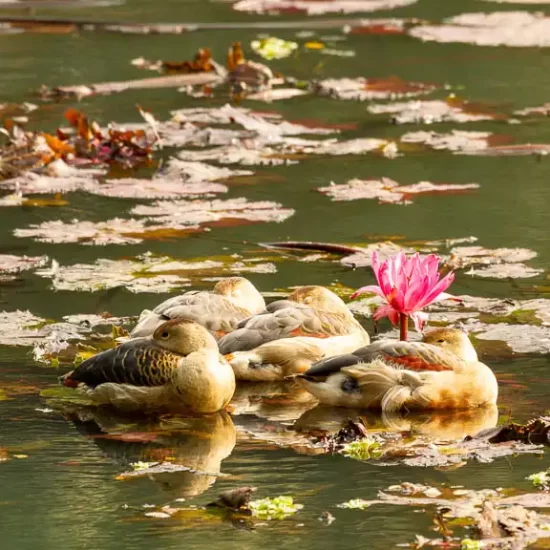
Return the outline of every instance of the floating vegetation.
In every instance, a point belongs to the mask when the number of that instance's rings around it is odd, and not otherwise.
[[[406,429],[405,425],[401,426],[399,416],[389,417],[387,421],[392,430],[383,432],[376,430],[376,440],[378,446],[370,458],[362,458],[386,466],[401,464],[417,467],[459,467],[471,460],[483,463],[488,463],[502,457],[520,454],[540,454],[544,449],[540,446],[510,439],[503,442],[491,437],[495,431],[486,428],[494,428],[497,418],[496,407],[487,413],[481,410],[469,416],[471,422],[477,413],[478,419],[468,427],[477,431],[466,436],[456,437],[460,431],[453,437],[447,427],[447,434],[440,439],[436,430],[432,429],[442,417],[434,414],[435,425],[423,427],[425,433],[420,433],[411,439],[411,433]],[[350,420],[337,432],[319,437],[314,435],[311,442],[314,448],[328,452],[335,452],[348,456],[347,450],[349,445],[363,441],[370,428],[363,418],[359,418],[355,421]],[[465,426],[456,426],[463,431]],[[447,415],[447,419],[452,419],[452,415]],[[481,425],[482,431],[477,434]]]
[[[351,499],[351,500],[338,504],[337,507],[340,508],[347,509],[364,510],[370,506],[370,504],[367,500],[361,499]]]
[[[369,78],[359,77],[354,79],[350,78],[330,79],[322,80],[314,84],[315,91],[321,95],[326,95],[336,99],[362,101],[385,100],[390,100],[414,97],[421,95],[428,94],[437,89],[439,86],[432,84],[417,82],[407,82],[398,77],[378,78]]]
[[[38,271],[38,275],[52,280],[52,287],[56,290],[65,290],[87,292],[93,292],[122,287],[131,293],[149,292],[160,293],[169,292],[175,289],[189,286],[195,281],[207,278],[246,273],[273,273],[277,270],[273,263],[260,258],[235,255],[183,260],[146,253],[131,259],[112,260],[108,259],[98,259],[94,264],[77,264],[64,266],[54,263],[51,268]]]
[[[342,451],[345,456],[359,460],[368,460],[378,458],[382,455],[381,446],[380,442],[372,438],[366,438],[356,441],[344,445]]]
[[[278,59],[282,59],[290,56],[294,51],[298,49],[298,44],[295,42],[285,40],[275,37],[267,37],[252,41],[251,43],[251,47],[254,52],[263,58],[269,60]]]
[[[49,259],[47,256],[20,256],[4,254],[0,254],[0,273],[5,274],[17,274],[26,271],[42,267],[48,263]]]
[[[424,41],[434,41],[444,43],[458,42],[484,46],[533,47],[550,47],[550,18],[539,12],[532,13],[525,11],[509,11],[507,12],[479,13],[467,13],[448,18],[440,25],[420,25],[410,29],[409,34]]]
[[[544,471],[538,472],[534,474],[529,475],[526,479],[532,482],[533,485],[538,488],[544,490],[548,490],[550,483],[550,473],[546,470]]]
[[[464,123],[474,121],[492,120],[504,117],[491,112],[486,108],[466,102],[451,95],[446,101],[436,100],[427,101],[415,100],[404,102],[397,102],[385,104],[372,104],[367,107],[367,111],[373,114],[390,114],[392,121],[398,124],[428,124],[446,122]]]
[[[418,194],[453,194],[480,188],[477,183],[462,184],[435,184],[424,181],[409,185],[400,185],[389,178],[382,178],[378,180],[366,180],[354,179],[345,184],[336,185],[332,183],[329,187],[318,188],[320,192],[329,196],[335,201],[346,201],[362,199],[377,199],[380,204],[388,203],[405,205],[412,204],[412,197]]]
[[[319,15],[329,13],[338,13],[371,12],[381,10],[393,9],[413,4],[418,0],[327,0],[320,2],[313,0],[239,0],[233,4],[233,10],[263,14],[304,12],[310,15]]]
[[[490,142],[494,135],[488,132],[470,131],[453,130],[449,133],[440,133],[432,131],[423,131],[410,132],[403,135],[399,140],[403,143],[416,143],[425,145],[436,150],[448,150],[454,152],[463,152],[478,151],[482,152],[486,150],[490,147]]]
[[[201,230],[201,226],[228,226],[246,223],[273,222],[281,223],[293,215],[294,210],[282,208],[280,204],[268,201],[250,202],[243,198],[226,200],[200,201],[164,201],[156,202],[149,206],[143,205],[132,208],[131,213],[143,219],[130,218],[126,219],[118,218],[97,223],[75,219],[68,223],[57,220],[32,225],[28,228],[14,230],[14,236],[22,238],[33,238],[39,242],[60,243],[80,243],[86,245],[136,244],[146,240],[168,240],[183,237]]]
[[[280,497],[267,498],[251,501],[248,505],[254,516],[264,520],[272,520],[274,519],[281,520],[291,516],[303,508],[303,505],[295,503],[292,496],[278,496]]]

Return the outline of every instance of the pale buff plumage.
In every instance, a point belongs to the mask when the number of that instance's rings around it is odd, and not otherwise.
[[[422,343],[393,341],[379,342],[356,351],[352,354],[323,361],[302,376],[300,381],[321,403],[334,406],[376,409],[388,412],[400,410],[467,409],[496,404],[499,386],[490,368],[478,361],[477,354],[466,334],[457,329],[436,329],[426,334]]]
[[[131,333],[131,337],[148,337],[166,320],[184,318],[195,321],[207,328],[217,340],[236,328],[241,321],[253,315],[264,311],[266,306],[264,299],[252,283],[243,277],[228,277],[217,282],[212,291],[191,291],[169,299],[156,306],[153,311],[144,310]]]
[[[224,337],[219,343],[220,350],[233,367],[237,379],[256,381],[269,381],[280,380],[289,375],[307,371],[315,361],[341,353],[351,351],[369,342],[369,337],[342,300],[328,289],[318,286],[306,286],[296,290],[287,299],[270,304],[265,313],[252,317],[241,324],[240,328]]]
[[[157,408],[166,408],[202,414],[219,411],[228,404],[235,390],[235,378],[232,368],[219,353],[216,341],[204,327],[192,321],[180,319],[166,322],[155,331],[152,337],[134,339],[114,349],[103,352],[87,360],[62,378],[64,385],[77,387],[97,404],[107,404],[123,410],[146,410]]]

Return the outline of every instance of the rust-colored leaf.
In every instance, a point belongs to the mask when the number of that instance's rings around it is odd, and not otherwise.
[[[43,136],[48,146],[53,152],[55,156],[65,156],[71,154],[75,154],[75,150],[73,146],[61,140],[57,137],[47,133],[40,134]]]
[[[208,48],[200,48],[192,61],[174,62],[162,62],[162,68],[167,72],[179,72],[188,73],[211,72],[215,70],[210,49]]]

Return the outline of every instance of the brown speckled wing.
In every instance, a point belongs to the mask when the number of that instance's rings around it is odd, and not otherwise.
[[[161,348],[148,339],[138,339],[126,343],[116,348],[102,352],[86,360],[64,378],[64,385],[74,386],[78,383],[83,383],[92,388],[108,382],[128,384],[139,386],[158,386],[167,383],[173,371],[178,365],[181,356],[175,354]]]
[[[299,336],[322,338],[341,335],[349,333],[350,327],[350,318],[341,314],[320,311],[310,308],[297,306],[279,309],[272,313],[266,313],[254,316],[247,320],[242,327],[227,335],[219,341],[220,352],[224,354],[253,349],[260,345],[274,340]]]

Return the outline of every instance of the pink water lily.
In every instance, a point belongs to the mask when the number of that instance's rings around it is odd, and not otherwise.
[[[378,308],[372,317],[375,321],[387,316],[394,325],[401,324],[401,340],[407,340],[407,323],[408,317],[412,319],[417,330],[421,331],[429,316],[421,310],[432,303],[448,299],[456,299],[445,291],[454,280],[454,273],[450,272],[441,279],[439,272],[439,257],[433,254],[422,257],[417,253],[408,259],[402,251],[379,264],[377,252],[372,253],[372,266],[378,285],[371,285],[359,288],[351,297],[353,298],[364,293],[374,293],[386,300],[387,304]]]

